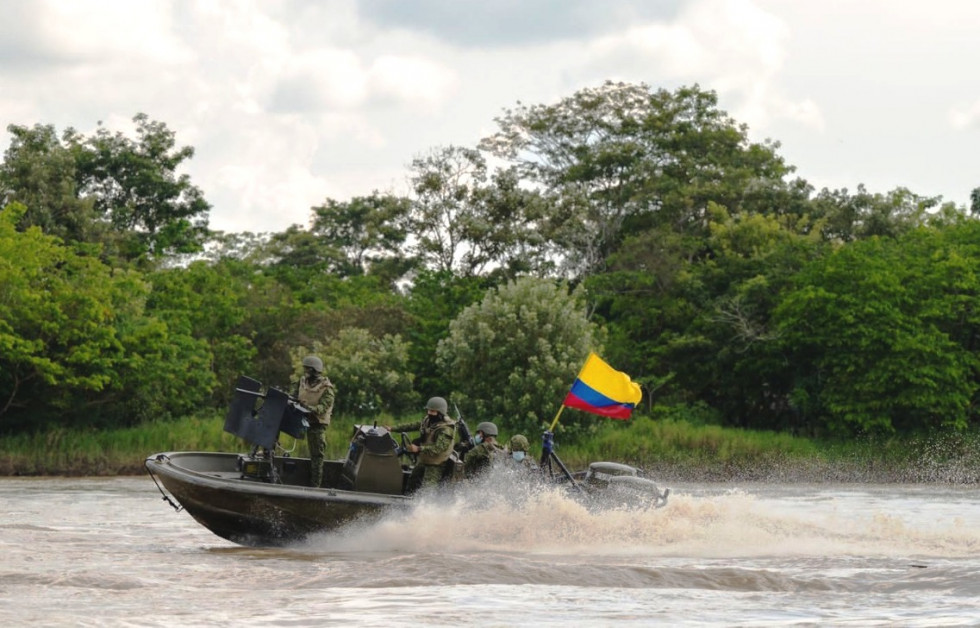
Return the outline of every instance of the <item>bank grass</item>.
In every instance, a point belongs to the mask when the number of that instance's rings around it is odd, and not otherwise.
[[[143,473],[143,461],[151,454],[172,451],[249,451],[249,446],[237,437],[224,431],[224,415],[213,414],[189,417],[172,421],[155,421],[132,427],[107,430],[57,428],[41,432],[0,437],[0,475],[49,475],[82,476],[129,475]],[[346,454],[355,419],[336,419],[328,432],[328,456],[338,458]],[[309,456],[306,442],[281,433],[281,445],[293,456]],[[385,418],[382,425],[391,423],[390,418]]]
[[[572,461],[580,463],[612,456],[628,464],[643,465],[656,461],[664,463],[725,463],[758,459],[775,455],[792,458],[819,457],[823,452],[815,441],[774,432],[741,430],[712,425],[694,425],[686,421],[673,419],[654,420],[644,416],[628,422],[610,422],[596,429],[593,434],[566,448]]]
[[[687,479],[720,480],[773,474],[773,469],[804,466],[827,458],[827,446],[817,441],[776,432],[745,430],[698,424],[677,418],[655,419],[641,416],[627,422],[600,419],[587,436],[571,443],[559,443],[557,454],[571,468],[584,468],[592,460],[610,460],[637,466],[649,474],[678,480]]]
[[[591,461],[604,460],[623,462],[639,467],[649,475],[664,479],[683,480],[728,481],[735,480],[796,482],[927,483],[980,484],[980,431],[947,432],[905,437],[890,435],[865,436],[845,439],[811,439],[773,431],[746,430],[694,423],[683,419],[638,417],[628,422],[606,420],[595,425],[587,437],[563,445],[559,433],[557,454],[570,468],[582,468]]]
[[[738,480],[874,482],[925,482],[980,483],[980,433],[954,433],[912,438],[857,438],[845,440],[809,439],[776,432],[744,430],[694,422],[675,417],[655,418],[640,416],[625,422],[599,417],[573,440],[559,427],[555,436],[557,455],[572,470],[585,468],[589,462],[600,460],[621,462],[637,466],[647,474],[666,480],[719,481]],[[154,453],[173,451],[248,451],[250,446],[223,430],[224,416],[216,413],[111,430],[59,428],[33,434],[0,437],[0,475],[131,475],[143,473],[143,460]],[[327,457],[336,459],[345,456],[355,424],[391,425],[416,418],[383,416],[375,418],[336,417],[328,431]],[[279,445],[294,457],[308,457],[306,441],[282,434]],[[540,454],[541,435],[527,434],[535,457]],[[512,435],[501,425],[503,442]]]

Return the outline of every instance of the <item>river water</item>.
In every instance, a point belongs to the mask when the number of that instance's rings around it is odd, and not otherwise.
[[[545,491],[518,502],[492,493],[422,501],[411,512],[370,525],[357,525],[284,549],[243,548],[220,539],[165,503],[150,478],[0,478],[0,626],[393,626],[639,625],[775,626],[792,625],[900,626],[980,625],[980,493],[975,486],[915,485],[675,484],[668,506],[661,509],[623,508],[593,513],[558,492]]]

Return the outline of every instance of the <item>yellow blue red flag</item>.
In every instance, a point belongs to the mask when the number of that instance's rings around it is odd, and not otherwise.
[[[633,410],[642,398],[640,385],[632,381],[629,376],[612,368],[594,353],[590,353],[565,399],[562,405],[617,419],[629,419]]]

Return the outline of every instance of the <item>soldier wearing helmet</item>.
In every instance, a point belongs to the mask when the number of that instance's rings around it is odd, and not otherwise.
[[[419,422],[412,422],[389,427],[389,431],[394,433],[420,431],[420,437],[408,447],[408,452],[417,454],[418,461],[413,470],[409,482],[410,490],[438,485],[443,476],[446,463],[452,454],[455,437],[456,422],[448,414],[448,403],[443,397],[431,397],[426,404],[426,416]]]
[[[506,449],[508,455],[504,458],[507,460],[510,467],[519,469],[525,471],[534,471],[539,468],[529,454],[529,443],[526,437],[520,434],[515,434],[511,438]]]
[[[497,426],[491,422],[481,422],[477,427],[474,439],[475,445],[466,455],[464,461],[464,473],[467,478],[475,478],[486,470],[502,454],[504,450],[496,441],[498,434]]]
[[[307,432],[307,439],[310,455],[310,486],[320,487],[323,476],[323,465],[326,447],[326,430],[330,423],[335,399],[335,389],[333,384],[323,373],[324,368],[322,360],[313,354],[302,359],[303,374],[297,384],[295,396],[304,407],[310,410],[307,418],[309,425]]]

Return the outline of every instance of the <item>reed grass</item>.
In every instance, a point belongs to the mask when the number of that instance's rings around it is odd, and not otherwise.
[[[79,430],[60,428],[38,433],[0,437],[0,475],[51,475],[80,476],[129,475],[143,473],[143,460],[155,453],[173,451],[247,451],[250,447],[237,437],[223,430],[224,418],[218,415],[188,417],[180,420],[167,422],[151,422],[134,427],[103,431],[87,429]],[[327,457],[338,458],[346,454],[355,419],[336,419],[328,432]],[[280,444],[294,456],[308,457],[308,448],[305,441],[282,434]]]
[[[649,474],[667,480],[739,480],[875,482],[927,482],[980,483],[980,435],[976,432],[940,435],[913,439],[855,439],[847,441],[824,441],[796,437],[782,433],[744,430],[695,424],[677,418],[653,419],[641,416],[627,422],[598,419],[588,434],[577,442],[564,442],[560,429],[556,437],[556,453],[570,469],[584,468],[590,461],[609,460],[635,465]],[[142,473],[145,458],[155,453],[170,451],[248,451],[249,446],[223,429],[223,415],[192,416],[172,422],[153,422],[135,427],[105,431],[57,429],[39,433],[0,438],[0,475],[129,475]],[[354,425],[367,421],[349,417],[337,417],[328,431],[327,457],[336,459],[345,456]],[[308,457],[306,440],[281,435],[280,445],[294,457]],[[381,425],[388,425],[416,418],[384,416],[370,421]],[[540,439],[528,434],[533,452],[540,452]]]

